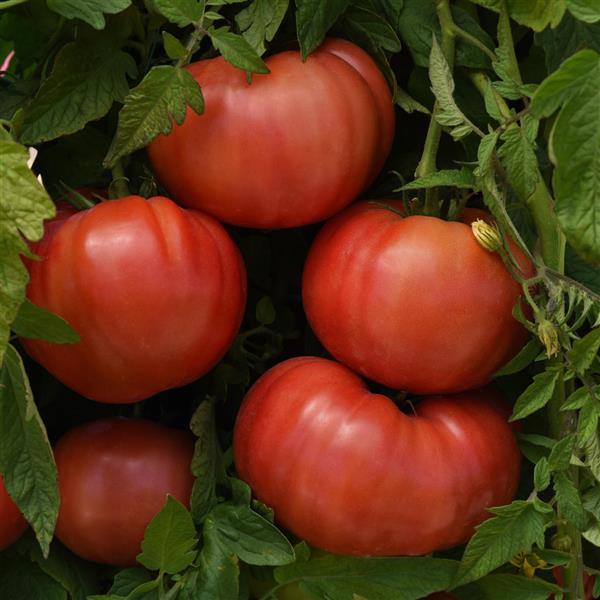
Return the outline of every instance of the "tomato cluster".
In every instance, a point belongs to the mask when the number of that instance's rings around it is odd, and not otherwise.
[[[274,509],[277,522],[315,546],[333,552],[361,555],[421,554],[463,543],[486,516],[486,508],[511,501],[519,475],[519,454],[502,399],[486,385],[497,368],[519,350],[527,334],[510,314],[520,292],[499,258],[482,248],[471,234],[469,222],[482,214],[465,211],[462,223],[421,216],[400,217],[394,200],[386,206],[363,203],[346,209],[323,227],[308,256],[303,279],[304,306],[310,323],[326,349],[343,364],[321,358],[299,357],[273,367],[252,387],[241,408],[233,434],[237,473],[250,484],[255,495]],[[67,319],[82,338],[77,344],[59,346],[36,340],[22,340],[26,351],[56,377],[83,396],[105,403],[132,403],[200,378],[224,356],[240,326],[246,299],[245,269],[240,253],[220,222],[251,227],[282,228],[317,222],[339,213],[374,180],[382,168],[394,136],[395,120],[390,91],[371,57],[347,41],[329,40],[303,63],[298,52],[283,52],[266,60],[272,73],[251,78],[219,58],[201,61],[188,67],[202,87],[206,102],[205,115],[188,114],[184,124],[151,143],[147,151],[160,181],[183,208],[166,198],[123,197],[80,212],[64,210],[48,225],[44,239],[32,249],[42,260],[29,262],[29,299]],[[85,559],[117,565],[134,565],[145,527],[169,493],[188,504],[193,482],[189,467],[193,449],[191,436],[144,421],[111,419],[84,425],[66,434],[55,446],[62,500],[56,536]],[[422,399],[408,415],[386,396],[371,393],[355,372],[392,388],[419,394],[457,394]],[[0,548],[13,540],[0,531]],[[0,489],[0,515],[6,513]]]

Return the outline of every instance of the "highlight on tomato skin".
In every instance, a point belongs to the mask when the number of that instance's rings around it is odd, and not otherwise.
[[[416,416],[404,414],[388,397],[370,392],[362,380],[345,366],[326,359],[305,357],[286,360],[264,374],[248,393],[242,405],[234,430],[234,459],[239,476],[250,485],[256,497],[274,510],[276,522],[313,546],[333,553],[366,556],[422,555],[466,542],[473,533],[474,527],[490,516],[486,508],[510,503],[518,485],[521,459],[514,434],[507,422],[504,410],[498,408],[497,392],[487,389],[423,399],[416,404]]]
[[[334,215],[356,198],[378,175],[390,150],[395,130],[395,115],[391,92],[384,77],[371,57],[358,46],[342,39],[328,39],[303,62],[298,51],[285,51],[265,58],[270,74],[253,74],[251,84],[246,80],[246,74],[219,57],[197,61],[187,68],[200,85],[205,99],[205,112],[200,116],[189,109],[182,125],[174,125],[170,134],[158,136],[146,149],[157,177],[180,204],[206,211],[224,222],[240,226],[271,229],[293,227],[321,221]]]
[[[190,432],[168,428],[146,420],[115,417],[87,423],[69,431],[55,445],[61,502],[55,536],[74,553],[87,560],[122,567],[135,566],[146,526],[163,507],[169,494],[189,508],[191,492],[194,481],[190,468],[195,440]]]
[[[16,505],[7,492],[2,476],[0,476],[0,551],[4,550],[10,546],[20,538],[28,526],[26,521]]]
[[[59,380],[83,396],[105,403],[130,403],[146,398],[164,390],[190,383],[209,371],[223,356],[231,344],[242,320],[246,298],[246,271],[241,254],[222,225],[210,216],[195,210],[182,209],[168,198],[130,196],[98,204],[90,209],[73,213],[66,208],[47,225],[45,237],[31,249],[43,259],[28,262],[30,277],[27,295],[32,302],[65,318],[82,339],[78,344],[58,345],[39,340],[21,340],[25,350]]]
[[[303,303],[310,325],[321,342],[334,357],[362,375],[392,388],[422,394],[454,393],[486,385],[495,372],[522,348],[528,336],[526,329],[514,318],[512,312],[522,293],[520,284],[512,278],[499,256],[484,249],[476,240],[469,225],[473,219],[490,217],[483,211],[468,208],[463,215],[465,222],[450,222],[427,216],[403,217],[384,205],[364,202],[353,205],[325,224],[311,247],[305,265],[302,284]],[[531,276],[533,267],[515,245],[514,250],[525,272]],[[397,209],[401,208],[401,202],[382,201]]]

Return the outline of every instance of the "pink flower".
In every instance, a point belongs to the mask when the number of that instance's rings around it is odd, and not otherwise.
[[[0,78],[4,76],[3,72],[8,70],[9,67],[12,59],[14,56],[14,51],[13,49],[6,57],[2,63],[0,67]]]

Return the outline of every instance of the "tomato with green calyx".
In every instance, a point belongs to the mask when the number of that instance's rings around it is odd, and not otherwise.
[[[61,501],[56,533],[57,538],[77,555],[88,560],[122,567],[135,565],[146,526],[165,504],[169,494],[188,507],[194,480],[190,468],[194,447],[194,439],[190,432],[172,429],[139,419],[111,418],[82,425],[70,431],[59,440],[55,448]]]
[[[474,237],[469,223],[490,216],[482,211],[469,209],[464,212],[463,222],[450,222],[427,216],[403,216],[378,203],[361,203],[350,208],[325,225],[310,250],[303,276],[303,300],[308,319],[317,336],[332,355],[363,375],[393,388],[422,394],[459,392],[485,385],[497,370],[520,350],[527,338],[527,331],[511,314],[521,294],[521,286],[513,278],[498,255],[483,248]],[[513,243],[512,249],[527,276],[533,275],[533,267]],[[390,200],[391,208],[399,209],[402,204]]]
[[[32,249],[42,260],[29,262],[30,282],[27,295],[32,302],[65,318],[82,338],[78,344],[59,345],[37,340],[23,340],[23,345],[29,354],[62,382],[84,396],[106,403],[135,402],[167,389],[189,383],[207,372],[227,351],[241,323],[246,297],[245,269],[240,253],[223,227],[211,217],[197,211],[183,209],[163,196],[147,200],[137,195],[98,204],[90,209],[75,213],[65,210],[48,227],[46,237]]]
[[[189,110],[183,125],[174,125],[171,134],[159,136],[148,146],[148,153],[157,176],[177,201],[184,205],[204,210],[225,222],[249,227],[278,228],[297,226],[322,220],[336,213],[352,201],[378,174],[390,149],[394,133],[395,119],[391,93],[383,76],[370,56],[352,43],[338,39],[329,39],[303,62],[298,51],[287,51],[266,58],[269,74],[253,74],[249,83],[244,71],[237,69],[220,57],[200,61],[190,65],[189,70],[201,86],[205,100],[205,113],[198,115]]]
[[[475,526],[490,516],[486,508],[511,502],[519,480],[520,456],[514,436],[496,392],[488,388],[452,396],[431,397],[417,403],[414,415],[402,413],[388,397],[370,392],[362,380],[342,364],[320,358],[304,357],[285,361],[263,375],[245,397],[234,429],[234,457],[239,476],[250,485],[257,498],[274,509],[276,521],[313,546],[334,553],[357,555],[420,555],[464,543],[472,534]]]
[[[9,495],[5,487],[2,477],[0,475],[0,551],[4,550],[15,542],[23,533],[27,527],[27,523],[14,502]]]

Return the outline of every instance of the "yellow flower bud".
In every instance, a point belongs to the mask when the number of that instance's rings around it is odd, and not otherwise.
[[[492,225],[480,219],[476,219],[471,225],[474,236],[482,247],[491,252],[496,252],[502,248],[502,240],[498,228],[494,225]]]

